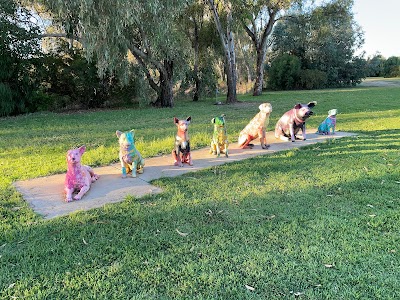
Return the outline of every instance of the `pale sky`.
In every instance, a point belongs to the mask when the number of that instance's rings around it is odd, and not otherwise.
[[[386,58],[393,56],[400,57],[400,0],[354,0],[353,12],[355,20],[363,28],[365,42],[362,50],[366,52],[365,58],[373,55],[378,51]]]

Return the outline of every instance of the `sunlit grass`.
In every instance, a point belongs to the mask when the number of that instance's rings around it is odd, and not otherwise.
[[[244,95],[240,104],[216,106],[213,99],[197,102],[181,101],[172,109],[117,110],[64,114],[42,113],[0,120],[0,297],[6,299],[292,299],[394,299],[400,298],[399,242],[400,214],[400,181],[399,168],[400,129],[399,88],[356,88],[335,90],[280,92],[265,93],[260,99]],[[183,177],[159,179],[152,183],[164,189],[163,193],[138,199],[129,195],[124,202],[47,221],[37,217],[11,185],[12,181],[65,172],[65,152],[70,148],[85,144],[88,149],[83,158],[85,164],[104,165],[118,161],[118,146],[115,131],[135,129],[138,137],[137,147],[145,157],[171,153],[175,133],[174,116],[182,118],[192,115],[190,131],[193,148],[208,147],[212,130],[211,118],[226,113],[230,142],[236,141],[239,132],[257,111],[259,103],[270,102],[273,106],[269,131],[281,115],[297,102],[319,101],[307,126],[315,129],[331,107],[339,109],[337,130],[357,132],[357,137],[334,140],[267,156],[263,156],[200,171]]]

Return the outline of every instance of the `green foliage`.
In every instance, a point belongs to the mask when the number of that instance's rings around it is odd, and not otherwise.
[[[382,75],[385,77],[400,77],[400,57],[391,56],[393,57],[389,57],[383,64],[383,70]]]
[[[327,76],[326,72],[314,69],[302,69],[300,73],[300,87],[306,89],[320,89],[326,87],[327,83]]]
[[[128,84],[122,85],[120,80],[114,76],[106,75],[101,78],[98,75],[98,70],[96,66],[96,61],[88,62],[79,49],[69,49],[67,43],[59,43],[59,46],[51,53],[45,56],[42,60],[42,67],[40,68],[41,84],[41,89],[35,96],[38,101],[38,110],[82,109],[116,106],[124,106],[129,104],[133,104],[137,95],[134,82],[136,76],[131,76]],[[129,99],[124,100],[120,99],[120,94],[129,95]]]
[[[31,15],[29,11],[23,8],[17,6],[13,0],[4,0],[0,2],[0,99],[0,116],[17,114],[32,111],[31,95],[37,85],[35,72],[39,62],[36,58],[40,55],[39,48],[39,44],[37,38],[38,28],[30,22]]]
[[[301,69],[301,63],[298,57],[288,54],[284,54],[276,58],[272,63],[268,73],[268,80],[267,85],[269,89],[276,90],[289,90],[294,89],[298,87],[298,82],[300,77]]]
[[[355,56],[355,50],[359,48],[363,41],[363,36],[360,27],[355,23],[352,11],[353,0],[336,0],[327,3],[308,12],[300,12],[287,20],[278,24],[273,34],[274,43],[273,50],[277,56],[287,53],[297,56],[301,62],[301,68],[307,70],[318,70],[326,74],[326,82],[322,77],[317,86],[323,85],[327,87],[352,86],[360,82],[362,78],[365,78],[365,60]],[[296,83],[300,86],[304,85]]]
[[[386,59],[380,54],[379,53],[370,58],[368,58],[366,64],[367,62],[367,74],[365,74],[369,77],[379,77],[383,76],[383,65]]]
[[[380,54],[378,53],[367,60],[366,65],[367,63],[367,76],[374,77],[400,77],[400,57],[393,56],[386,59]]]
[[[130,71],[127,56],[128,50],[136,57],[136,63],[143,69],[143,73],[148,80],[149,84],[157,93],[155,104],[163,106],[173,106],[172,87],[175,79],[174,75],[181,74],[180,69],[188,67],[184,58],[187,54],[188,42],[177,28],[176,21],[187,1],[166,0],[146,1],[117,1],[111,2],[107,0],[94,1],[90,0],[82,1],[75,0],[71,1],[41,0],[45,5],[61,19],[66,22],[65,27],[73,32],[81,35],[81,39],[88,59],[96,59],[100,75],[115,73],[125,78]]]
[[[9,115],[14,111],[15,105],[14,100],[13,102],[12,92],[10,86],[1,82],[0,83],[0,114],[3,115]]]

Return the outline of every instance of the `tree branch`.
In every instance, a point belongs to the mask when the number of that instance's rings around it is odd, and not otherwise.
[[[72,39],[80,43],[82,43],[82,39],[80,37],[76,36],[67,36],[67,34],[65,33],[46,33],[44,34],[40,34],[39,33],[38,38],[47,38],[51,37],[56,38],[61,38]]]
[[[154,80],[150,73],[150,72],[147,67],[143,60],[139,57],[137,57],[135,56],[137,60],[142,67],[150,85],[153,90],[157,92],[158,95],[161,89],[160,88]]]

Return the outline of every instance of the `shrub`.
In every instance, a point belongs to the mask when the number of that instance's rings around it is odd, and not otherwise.
[[[295,56],[287,54],[282,54],[284,55],[279,56],[272,62],[269,70],[268,77],[267,85],[269,89],[276,90],[288,90],[298,88],[298,84],[300,76],[301,70],[301,63],[299,58]]]
[[[319,70],[311,69],[302,69],[300,73],[300,86],[305,89],[320,89],[325,87],[327,83],[327,73]]]

